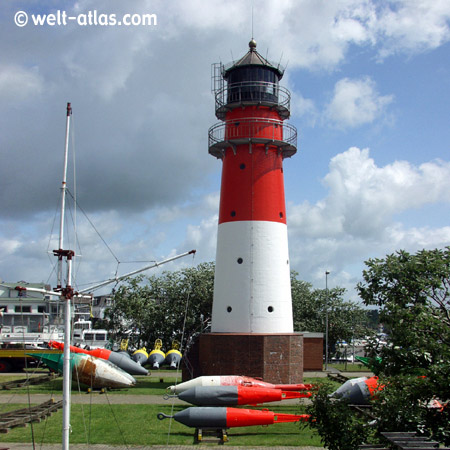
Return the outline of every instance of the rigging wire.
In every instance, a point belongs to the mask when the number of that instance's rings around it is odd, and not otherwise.
[[[123,442],[127,450],[129,450],[129,447],[124,436],[124,433],[121,428],[119,422],[110,402],[109,397],[107,393],[107,390],[105,390],[105,395],[108,402],[108,404],[110,408],[110,410],[113,416],[120,434],[122,436]]]
[[[189,284],[185,306],[185,312],[183,322],[182,334],[180,342],[180,353],[183,348],[183,344],[186,324],[188,308],[189,304],[190,297],[192,290],[192,284]],[[172,400],[171,410],[168,430],[166,446],[168,446],[170,437],[172,421],[173,421],[174,410],[175,402],[175,397],[173,397]],[[177,375],[178,375],[179,367],[181,363],[181,358],[177,365]],[[194,265],[195,253],[193,253],[192,262],[192,266]],[[177,384],[178,376],[175,381],[175,387]]]
[[[23,308],[23,298],[21,293],[27,291],[18,290],[18,294],[19,302],[18,300],[20,311],[20,318],[22,326],[22,348],[24,352],[24,365],[27,370],[27,358],[25,354],[25,322]],[[31,407],[31,397],[29,387],[29,376],[28,371],[26,371],[27,387],[27,393],[28,407],[30,418],[32,418]],[[33,423],[31,420],[31,428],[30,426],[32,444],[33,446],[33,450],[35,450],[35,440]]]
[[[74,215],[73,219],[74,229],[74,248],[76,248],[78,243],[77,224],[77,207],[76,209],[77,201],[76,203],[77,195],[77,189],[76,166],[76,158],[75,135],[75,118],[72,112],[71,120],[72,134],[71,132],[72,146],[72,154],[73,176],[74,202]]]
[[[89,447],[90,437],[90,430],[89,428],[89,433],[86,425],[85,414],[83,404],[84,403],[80,402],[81,410],[82,424],[83,422],[84,431],[86,438],[86,443]],[[81,398],[81,384],[79,378],[78,368],[79,367],[75,366],[76,379],[77,383],[78,394],[79,394]],[[89,416],[89,425],[91,420],[91,416]],[[92,371],[91,373],[91,379],[92,377]],[[91,410],[92,406],[90,406]],[[91,384],[92,386],[92,381]]]
[[[58,211],[59,202],[57,200],[55,207],[55,211],[51,228],[48,241],[47,248],[47,253],[49,261],[52,267],[52,270],[47,279],[46,285],[47,284],[51,283],[50,282],[51,277],[56,273],[56,270],[57,264],[52,251],[50,251],[50,248],[55,227],[56,221],[57,221]]]
[[[78,205],[77,204],[77,174],[76,157],[75,134],[76,136],[75,127],[75,118],[72,112],[71,123],[72,130],[71,137],[72,158],[73,178],[73,195],[71,194],[69,189],[66,189],[66,193],[68,192],[71,196],[73,200],[73,216],[72,214],[72,210],[70,210],[74,232],[73,243],[73,248],[79,251],[75,251],[76,256],[82,256],[83,252],[82,251],[77,229],[78,229],[77,212]],[[81,267],[81,260],[78,258],[75,259],[76,265],[73,274],[73,286],[78,285],[77,281],[76,283],[78,273]]]
[[[30,384],[30,380],[31,376],[35,374],[41,363],[39,360],[36,367],[30,375],[27,369],[28,369],[28,360],[25,354],[25,344],[26,346],[25,337],[25,327],[29,325],[28,323],[25,325],[25,320],[23,304],[23,298],[37,299],[41,298],[40,297],[28,294],[26,290],[24,291],[19,290],[18,293],[21,323],[22,325],[22,347],[24,351],[24,363],[27,381],[26,385],[27,389],[27,394],[28,408],[30,411],[30,418],[31,416],[31,401]],[[35,438],[33,421],[30,421],[31,435],[31,439],[34,450],[36,449],[35,444],[36,446]],[[44,429],[42,436],[42,440],[40,446],[42,448],[48,417],[46,417]],[[54,383],[51,383],[52,389],[50,395],[51,398],[53,398],[54,387]],[[25,291],[25,298],[20,293]],[[12,401],[13,395],[9,402]]]
[[[44,440],[45,435],[49,418],[51,416],[47,415],[45,418],[44,429],[42,433],[42,436],[40,446],[41,450],[43,448]],[[51,385],[50,398],[53,399],[54,389],[55,391],[55,382],[53,381],[52,380]],[[39,367],[40,367],[42,361],[38,360],[38,363],[35,370],[36,372]]]
[[[93,398],[93,394],[92,389],[90,393],[89,406],[89,415],[88,434],[88,439],[87,443],[89,446],[90,442],[91,433],[92,425],[92,414]],[[91,384],[92,386],[92,381]]]
[[[70,191],[68,191],[68,193],[72,198],[73,199],[76,206],[83,214],[95,231],[106,247],[117,262],[117,263],[121,263],[117,257],[112,250],[93,223],[90,219],[87,214],[79,204]]]

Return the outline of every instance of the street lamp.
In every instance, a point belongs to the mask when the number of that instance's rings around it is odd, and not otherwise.
[[[325,366],[326,372],[328,369],[328,302],[329,298],[328,293],[328,284],[327,280],[330,273],[331,272],[327,271],[325,272],[326,284],[326,331],[325,338],[326,342],[325,357]]]

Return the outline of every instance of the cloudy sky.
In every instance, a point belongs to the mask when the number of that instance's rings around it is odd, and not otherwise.
[[[324,287],[326,270],[330,271],[329,286],[345,286],[353,299],[355,284],[361,280],[365,260],[403,249],[414,252],[424,248],[441,248],[450,244],[450,2],[446,0],[148,0],[120,1],[116,0],[40,1],[1,0],[0,7],[0,280],[54,281],[50,251],[57,247],[57,213],[62,175],[66,102],[73,103],[71,150],[77,164],[70,164],[71,189],[95,230],[79,210],[76,215],[79,244],[65,241],[81,255],[76,265],[78,287],[114,276],[119,261],[119,275],[133,270],[139,261],[158,260],[196,248],[196,259],[185,258],[164,267],[168,269],[215,260],[215,254],[221,162],[207,153],[207,129],[217,122],[211,90],[211,63],[226,63],[245,54],[253,31],[259,53],[288,67],[281,84],[292,92],[290,123],[299,129],[298,154],[284,162],[291,268],[316,287]],[[136,26],[99,25],[99,20],[121,19],[133,17]],[[47,24],[35,25],[36,18],[52,13]],[[154,16],[149,25],[136,25],[145,14]]]

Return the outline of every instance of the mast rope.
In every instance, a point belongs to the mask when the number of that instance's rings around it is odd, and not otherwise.
[[[71,134],[72,144],[72,154],[73,176],[73,184],[74,196],[73,194],[74,202],[74,214],[73,218],[74,232],[74,247],[76,248],[78,243],[77,226],[77,189],[76,166],[76,158],[75,135],[75,117],[72,113],[71,120],[71,124],[72,130]]]
[[[55,212],[50,232],[48,240],[47,249],[47,255],[49,260],[52,267],[52,270],[47,279],[46,285],[47,284],[49,284],[51,278],[56,271],[57,264],[52,251],[50,249],[52,239],[55,226],[58,214],[58,210],[59,202],[57,202],[55,208]]]
[[[18,290],[19,300],[20,314],[22,325],[22,344],[24,352],[24,359],[25,369],[28,368],[27,363],[27,358],[25,354],[25,350],[26,346],[25,341],[25,335],[24,314],[23,309],[22,298],[21,293],[27,291]],[[29,381],[29,375],[27,370],[26,369],[27,388],[27,393],[28,407],[30,414],[30,418],[32,417],[31,410],[31,399]],[[35,440],[33,423],[31,420],[30,428],[33,450],[35,450]]]
[[[185,305],[185,310],[183,322],[182,334],[180,342],[180,353],[183,349],[183,346],[185,330],[189,303],[190,297],[192,290],[192,286],[191,282],[188,286],[188,290]],[[171,427],[173,420],[175,400],[176,395],[172,397],[171,411],[169,421],[169,425],[167,437],[166,446],[168,446],[171,432]],[[181,358],[177,365],[177,376],[175,380],[175,386],[177,385],[178,377],[179,367],[181,363]],[[197,253],[193,253],[191,268],[192,268],[194,264],[195,254]]]
[[[110,402],[109,397],[107,393],[107,390],[105,390],[105,395],[108,402],[109,407],[112,414],[116,423],[118,429],[123,440],[123,442],[127,450],[129,449],[128,445],[124,436],[124,433],[121,428],[119,422]]]
[[[76,206],[83,214],[86,219],[93,228],[111,254],[117,262],[117,263],[121,263],[117,257],[112,250],[93,223],[90,219],[89,217],[82,207],[81,207],[76,199],[72,193],[68,190],[68,193],[74,201],[74,203]]]
[[[24,357],[24,361],[26,377],[27,382],[26,383],[27,397],[28,407],[31,415],[31,405],[30,380],[32,376],[36,374],[41,365],[41,361],[39,360],[34,370],[30,374],[27,369],[28,369],[28,362],[25,354]],[[34,433],[34,429],[33,420],[30,421],[31,443],[34,450],[36,449],[36,438]],[[49,416],[45,416],[44,428],[40,445],[40,448],[42,448]],[[23,348],[25,351],[25,341],[24,328],[22,330],[22,342]],[[50,398],[53,398],[54,388],[55,387],[54,383],[50,383],[52,388],[50,392]],[[6,404],[10,404],[17,393],[13,393]],[[23,309],[21,306],[21,311],[22,327],[24,327],[23,315]],[[37,297],[28,297],[31,298],[39,298]],[[22,302],[19,300],[19,304]]]
[[[83,403],[80,403],[81,409],[81,413],[84,430],[86,438],[86,443],[89,447],[90,441],[90,427],[91,423],[92,407],[92,395],[91,393],[90,400],[90,404],[89,425],[89,431],[86,425],[85,414],[84,410]],[[77,383],[78,393],[81,397],[82,393],[81,392],[81,387],[79,378],[78,367],[76,366],[75,365]],[[92,371],[91,373],[91,380],[92,378]],[[92,381],[91,384],[92,386]]]

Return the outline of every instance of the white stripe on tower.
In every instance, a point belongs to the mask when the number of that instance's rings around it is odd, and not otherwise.
[[[286,224],[267,221],[236,221],[219,224],[217,250],[212,321],[212,332],[284,333],[293,332],[293,328],[287,231]]]

